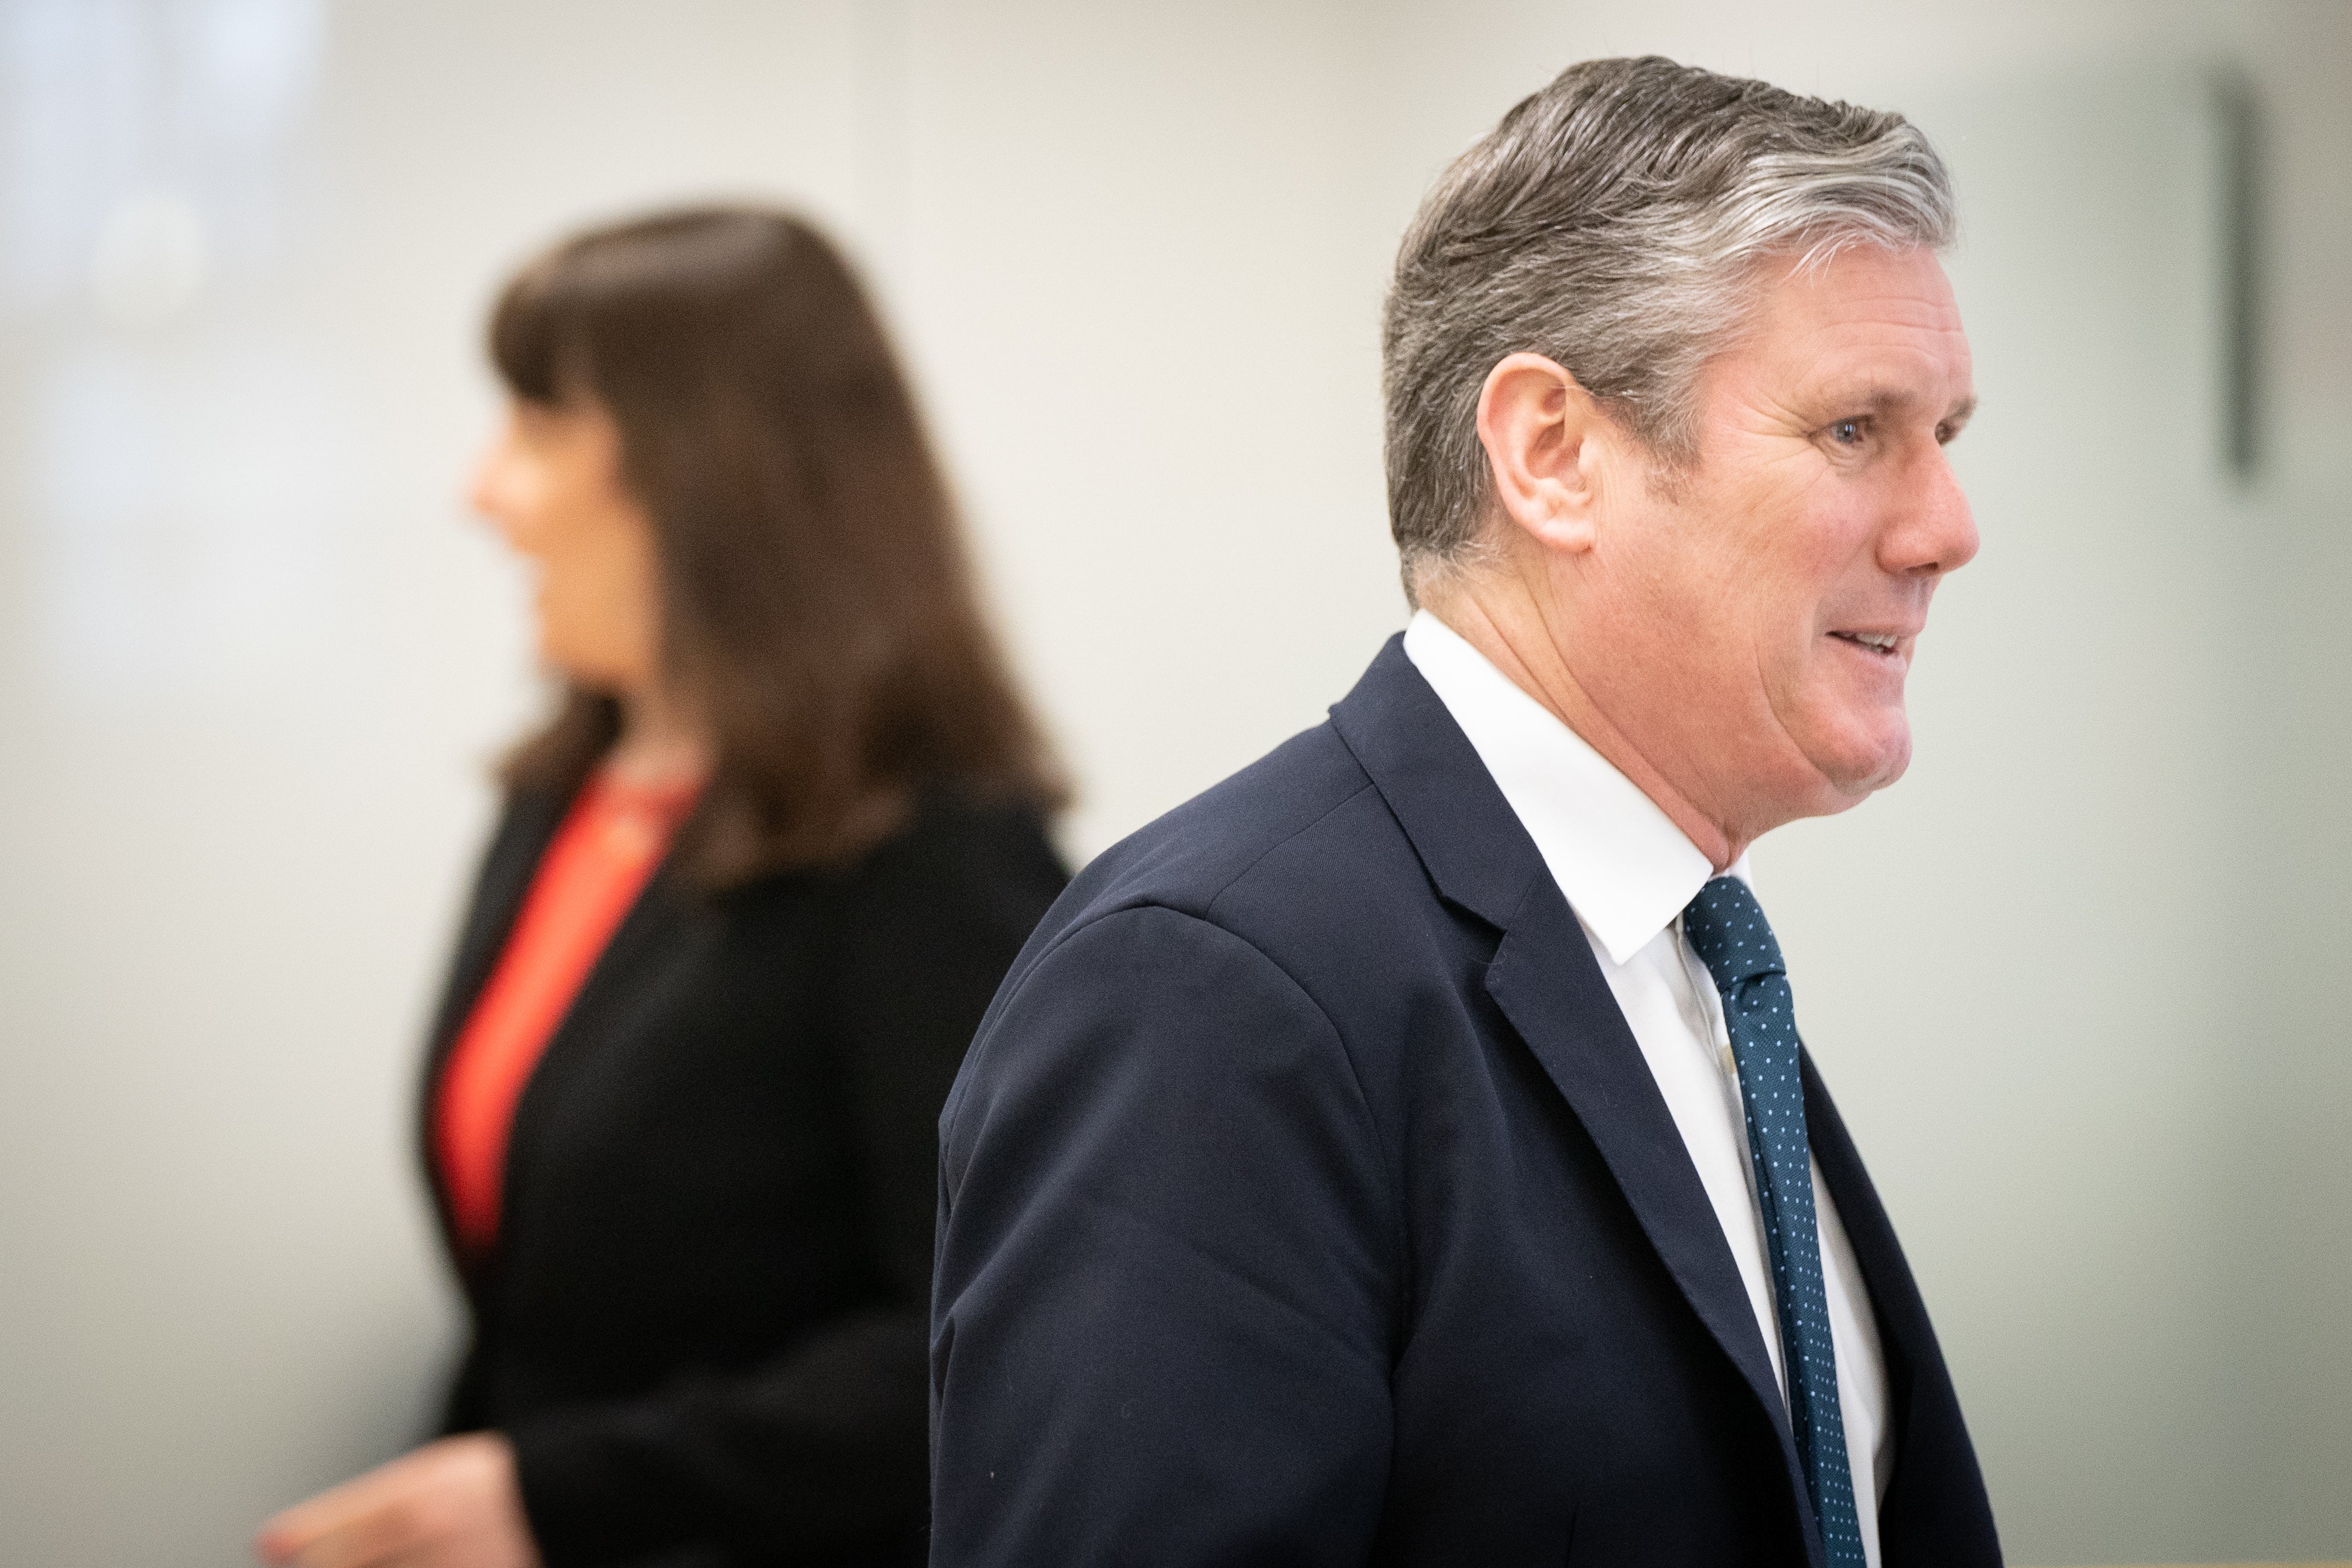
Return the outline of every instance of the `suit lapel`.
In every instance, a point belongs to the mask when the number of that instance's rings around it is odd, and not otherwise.
[[[1893,1228],[1836,1108],[1808,1056],[1801,1058],[1811,1146],[1825,1186],[1837,1207],[1868,1291],[1878,1325],[1889,1385],[1895,1464],[1879,1511],[1880,1541],[1888,1559],[2000,1562],[1998,1534],[1972,1444],[1925,1303]]]
[[[1573,914],[1536,848],[1454,719],[1392,638],[1352,693],[1332,711],[1334,726],[1382,794],[1444,897],[1504,933],[1486,977],[1487,989],[1592,1140],[1647,1239],[1695,1312],[1738,1372],[1776,1431],[1789,1483],[1801,1499],[1806,1489],[1779,1384],[1730,1249],[1673,1118]],[[1801,1509],[1810,1555],[1818,1563],[1823,1556],[1809,1508]]]
[[[1898,1457],[1907,1449],[1919,1401],[1916,1396],[1922,1364],[1930,1358],[1940,1364],[1923,1301],[1892,1227],[1858,1154],[1808,1051],[1800,1056],[1809,1140],[1825,1186],[1852,1247],[1878,1324],[1893,1406],[1890,1413]]]
[[[593,1071],[596,1061],[616,1035],[625,1035],[635,1017],[664,1005],[660,991],[664,972],[688,958],[688,929],[707,914],[673,863],[667,859],[647,882],[589,971],[548,1041],[517,1103],[509,1134],[502,1183],[502,1211],[509,1218],[517,1213],[531,1176],[539,1143],[571,1086]],[[501,1223],[501,1245],[508,1231]]]
[[[1572,914],[1548,874],[1532,886],[1526,904],[1507,928],[1486,976],[1487,988],[1578,1117],[1608,1166],[1652,1246],[1704,1325],[1738,1370],[1774,1426],[1791,1486],[1802,1494],[1805,1484],[1781,1393],[1755,1313],[1721,1226],[1670,1112]]]
[[[632,1005],[649,992],[663,963],[678,956],[680,927],[695,918],[695,902],[667,859],[644,887],[583,982],[529,1076],[509,1128],[500,1207],[510,1215],[515,1209],[520,1182],[528,1181],[532,1144],[568,1078],[596,1053],[597,1040],[625,1022]],[[451,1218],[434,1142],[434,1099],[450,1052],[502,955],[546,852],[571,806],[567,797],[533,793],[511,799],[487,857],[438,1015],[423,1085],[421,1129],[423,1161],[446,1234],[451,1231]],[[496,1255],[467,1272],[478,1281],[497,1264]]]
[[[563,797],[537,792],[510,795],[484,860],[435,1021],[419,1092],[418,1145],[423,1166],[446,1235],[451,1233],[452,1221],[434,1139],[434,1103],[449,1054],[504,948],[540,862],[569,804]]]

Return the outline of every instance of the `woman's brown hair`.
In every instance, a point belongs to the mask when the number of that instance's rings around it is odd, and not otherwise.
[[[537,404],[604,409],[619,429],[623,480],[650,518],[660,577],[663,675],[698,711],[712,737],[713,771],[678,852],[703,883],[720,886],[782,868],[846,863],[893,832],[927,792],[1058,808],[1067,790],[980,611],[950,496],[877,317],[841,255],[810,225],[782,212],[719,206],[662,214],[580,234],[528,265],[503,291],[489,323],[489,355],[511,394]],[[617,735],[615,700],[573,685],[551,721],[511,752],[503,773],[510,789],[572,789]]]

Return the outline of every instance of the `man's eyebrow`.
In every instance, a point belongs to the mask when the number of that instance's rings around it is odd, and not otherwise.
[[[1919,400],[1909,390],[1881,384],[1866,384],[1838,392],[1829,400],[1832,406],[1857,410],[1863,413],[1883,416],[1895,414],[1916,405]],[[1953,405],[1942,417],[1943,421],[1954,423],[1964,423],[1972,417],[1978,407],[1978,397],[1972,392]]]

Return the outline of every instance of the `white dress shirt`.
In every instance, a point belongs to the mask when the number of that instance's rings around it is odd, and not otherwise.
[[[1715,873],[1711,862],[1638,787],[1450,628],[1424,611],[1413,615],[1403,638],[1404,651],[1465,733],[1536,846],[1572,910],[1668,1107],[1725,1234],[1786,1399],[1782,1347],[1737,1074],[1718,993],[1708,972],[1682,937],[1681,911]],[[1893,1460],[1885,1365],[1861,1271],[1815,1163],[1812,1180],[1841,1406],[1859,1523],[1869,1568],[1880,1568],[1878,1512]],[[1750,881],[1745,856],[1727,873]]]

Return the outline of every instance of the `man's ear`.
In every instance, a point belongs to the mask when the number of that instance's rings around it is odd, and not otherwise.
[[[1476,430],[1488,458],[1499,507],[1511,522],[1546,549],[1578,554],[1592,549],[1597,529],[1598,470],[1611,434],[1601,409],[1569,371],[1550,359],[1521,351],[1506,357],[1490,371],[1478,397]]]

